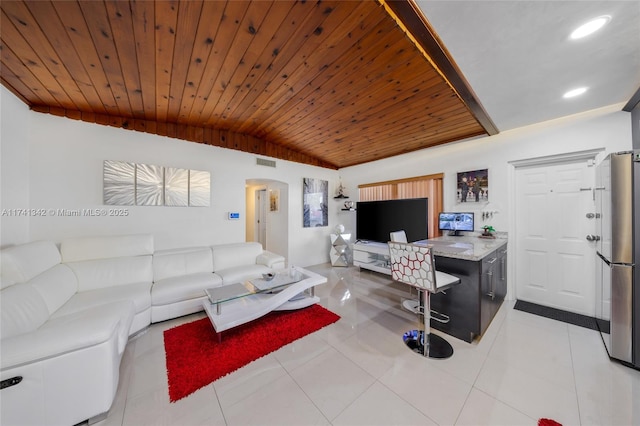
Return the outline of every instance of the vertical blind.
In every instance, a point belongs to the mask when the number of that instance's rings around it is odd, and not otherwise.
[[[437,217],[443,206],[443,193],[442,186],[443,174],[435,174],[433,175],[423,176],[399,180],[390,181],[359,185],[359,201],[376,201],[398,199],[421,198],[428,198],[428,230],[430,238],[442,235],[438,229]]]

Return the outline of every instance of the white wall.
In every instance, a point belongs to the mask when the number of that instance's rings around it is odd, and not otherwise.
[[[357,201],[357,186],[361,184],[444,172],[444,211],[476,211],[476,228],[480,229],[484,225],[492,225],[498,231],[509,231],[509,195],[510,161],[548,156],[593,149],[603,148],[606,153],[632,149],[630,113],[621,111],[622,105],[616,105],[587,113],[508,131],[493,136],[444,145],[367,164],[341,169],[342,181],[353,201]],[[456,204],[456,173],[489,168],[489,203],[474,203]],[[355,232],[355,215],[351,213],[340,213],[339,215],[351,231]],[[485,209],[500,212],[484,223],[479,213]]]
[[[338,184],[338,172],[276,159],[276,168],[256,166],[255,155],[137,132],[96,125],[28,111],[25,106],[3,87],[2,92],[2,192],[0,196],[2,208],[63,209],[85,209],[102,208],[102,161],[107,160],[127,161],[209,171],[211,175],[211,208],[128,207],[129,217],[33,217],[8,231],[8,221],[2,220],[1,246],[39,239],[59,241],[64,237],[132,233],[154,233],[158,249],[173,247],[245,241],[245,217],[238,221],[227,221],[227,211],[246,212],[246,180],[279,181],[285,183],[289,193],[281,194],[281,209],[286,209],[288,253],[283,253],[290,263],[305,266],[328,261],[329,234],[339,222],[355,235],[355,213],[340,211],[344,201],[331,199]],[[339,171],[350,199],[357,202],[357,184],[444,172],[444,209],[460,210],[454,199],[457,172],[489,168],[490,204],[477,206],[476,210],[498,210],[498,214],[486,223],[478,221],[477,228],[489,223],[499,231],[509,230],[509,161],[598,148],[611,152],[632,149],[630,113],[620,112],[621,106],[613,106],[588,113],[501,133],[495,136],[445,145],[363,165],[346,168]],[[302,228],[302,181],[304,177],[329,180],[329,227]]]
[[[68,237],[136,233],[154,233],[156,249],[245,241],[245,185],[247,179],[260,179],[284,182],[288,185],[290,195],[283,197],[281,206],[288,213],[288,253],[282,253],[290,263],[305,266],[329,261],[329,235],[336,223],[336,207],[330,204],[328,228],[302,228],[302,179],[306,177],[328,180],[331,188],[337,185],[338,175],[337,171],[276,159],[276,168],[256,166],[256,155],[143,133],[93,124],[27,111],[23,123],[15,126],[19,129],[31,129],[26,135],[15,131],[20,137],[6,138],[4,123],[14,119],[14,110],[21,111],[26,108],[9,92],[2,88],[3,103],[2,114],[3,127],[2,152],[2,192],[3,208],[23,208],[42,209],[47,212],[60,209],[95,209],[112,207],[129,211],[127,217],[73,217],[53,215],[29,218],[27,236],[2,234],[0,242],[4,246],[30,240],[49,239],[57,242]],[[207,171],[211,172],[211,207],[197,207],[103,206],[103,160],[125,161]],[[20,159],[13,167],[5,167],[5,152],[12,153],[8,157]],[[229,211],[241,212],[241,220],[231,221],[226,218]],[[4,97],[13,97],[6,108]],[[5,193],[5,185],[9,182],[12,187]]]
[[[0,91],[0,237],[0,248],[8,244],[29,242],[29,218],[23,210],[29,208],[29,149],[28,136],[29,132],[28,119],[30,113],[28,107],[3,87]]]

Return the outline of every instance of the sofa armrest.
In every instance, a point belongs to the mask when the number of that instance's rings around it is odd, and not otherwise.
[[[285,265],[285,259],[283,256],[267,251],[263,251],[262,254],[258,255],[256,259],[256,264],[263,265],[273,269],[284,269]]]
[[[122,309],[114,309],[114,304],[108,304],[98,307],[57,318],[50,319],[37,330],[5,339],[2,339],[1,350],[1,370],[35,362],[54,357],[100,344],[113,338],[117,340],[120,323],[127,318],[121,318]],[[133,311],[133,304],[129,301],[131,316]]]

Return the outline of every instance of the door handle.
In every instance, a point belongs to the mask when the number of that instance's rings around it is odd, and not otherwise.
[[[11,378],[3,380],[0,383],[0,389],[4,389],[19,384],[23,380],[23,376],[16,376]]]
[[[586,237],[587,241],[598,241],[600,240],[600,236],[594,235],[587,235]]]

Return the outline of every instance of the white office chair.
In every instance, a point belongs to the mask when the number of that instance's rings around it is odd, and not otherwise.
[[[430,295],[446,289],[460,282],[458,277],[435,270],[433,255],[430,246],[401,243],[390,241],[389,245],[392,277],[393,280],[408,284],[421,290],[420,305],[424,320],[424,330],[410,330],[403,335],[403,339],[406,345],[415,352],[430,358],[447,358],[453,355],[453,348],[445,339],[430,332],[431,313],[430,308]]]
[[[406,234],[404,230],[400,230],[398,231],[390,232],[390,241],[394,242],[407,243],[407,239]]]

